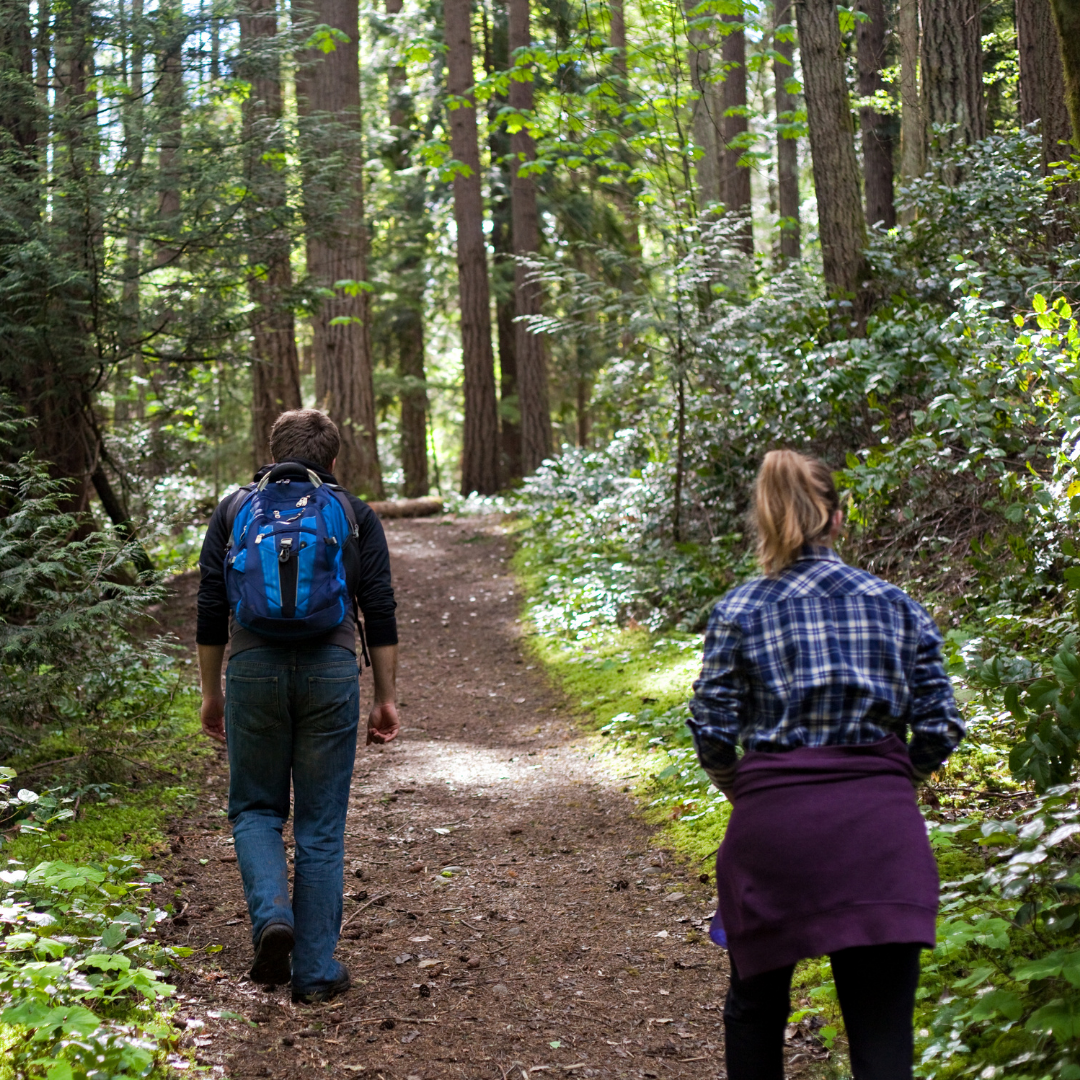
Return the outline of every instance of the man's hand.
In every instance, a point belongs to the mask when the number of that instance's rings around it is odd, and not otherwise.
[[[203,696],[200,714],[201,724],[203,732],[211,738],[222,743],[226,743],[225,724],[225,698],[219,694],[217,695]]]
[[[399,733],[400,725],[396,707],[393,701],[373,706],[368,718],[367,734],[366,745],[390,743]]]
[[[222,667],[225,650],[225,645],[208,646],[199,644],[197,649],[202,695],[200,714],[202,730],[207,736],[222,743],[226,743],[225,724],[225,700],[222,688]]]

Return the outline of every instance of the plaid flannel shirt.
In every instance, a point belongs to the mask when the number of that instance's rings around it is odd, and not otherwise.
[[[701,766],[719,788],[732,783],[737,767],[736,745],[748,750],[779,751],[803,746],[852,745],[878,741],[893,732],[905,741],[910,728],[909,753],[917,776],[924,779],[946,759],[966,733],[941,658],[942,637],[930,615],[900,589],[845,563],[828,547],[804,546],[797,561],[775,578],[760,578],[734,589],[717,603],[707,627],[702,674],[694,683],[690,725]]]

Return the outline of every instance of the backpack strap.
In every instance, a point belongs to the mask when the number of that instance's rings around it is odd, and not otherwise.
[[[232,546],[232,533],[235,522],[241,508],[254,494],[258,487],[257,483],[251,483],[240,488],[231,498],[225,512],[225,516],[228,539],[226,546],[226,552]]]
[[[353,539],[357,539],[359,530],[355,512],[347,492],[337,484],[324,484],[335,497],[341,506],[345,515],[350,528],[350,534]],[[365,665],[370,668],[371,663],[366,644],[366,637],[357,599],[354,593],[352,598],[353,602],[355,621],[361,643],[361,656]]]

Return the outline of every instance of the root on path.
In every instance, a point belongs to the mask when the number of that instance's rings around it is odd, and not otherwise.
[[[347,829],[345,929],[337,954],[352,970],[353,989],[328,1006],[292,1006],[287,986],[269,992],[246,979],[252,951],[242,890],[225,818],[228,768],[222,755],[210,773],[201,812],[178,822],[161,901],[181,890],[184,912],[165,931],[169,940],[196,949],[178,978],[181,1007],[175,1021],[200,1062],[229,1077],[295,1077],[313,1069],[335,1078],[533,1080],[558,1077],[715,1078],[723,1075],[720,1027],[727,955],[707,941],[705,918],[715,907],[712,886],[658,851],[609,759],[593,758],[594,742],[575,733],[565,703],[544,681],[522,648],[518,596],[498,520],[413,519],[386,522],[393,563],[401,645],[399,696],[404,734],[388,748],[359,749]]]

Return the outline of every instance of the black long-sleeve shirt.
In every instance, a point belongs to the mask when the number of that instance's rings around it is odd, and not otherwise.
[[[196,640],[199,645],[223,645],[232,640],[231,654],[262,645],[276,644],[231,622],[224,575],[224,562],[229,540],[227,512],[236,492],[232,492],[221,501],[211,517],[200,554],[201,579],[197,602],[198,615]],[[367,645],[374,647],[398,644],[395,604],[388,549],[381,523],[368,504],[348,493],[358,527],[359,566],[360,570],[356,596],[363,618]],[[309,644],[339,644],[355,652],[355,629],[353,612],[349,607],[343,625]],[[295,459],[295,463],[305,469],[311,469],[324,483],[336,483],[334,477],[323,468],[302,459]],[[258,482],[274,465],[266,465],[255,474],[254,480]]]

